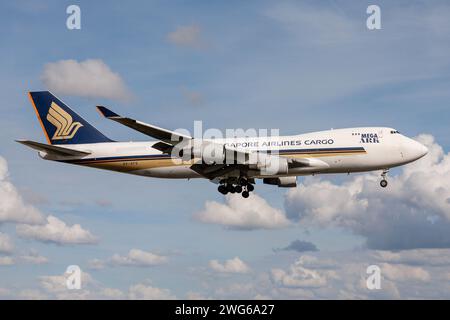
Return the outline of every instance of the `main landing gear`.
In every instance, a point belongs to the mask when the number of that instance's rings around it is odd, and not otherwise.
[[[236,179],[234,181],[229,179],[221,181],[221,183],[218,188],[219,192],[225,195],[229,193],[240,193],[244,198],[248,198],[250,193],[254,190],[254,186],[247,179],[240,177],[242,178]]]
[[[387,174],[389,171],[389,169],[384,169],[381,175],[382,176],[382,180],[380,181],[380,185],[382,188],[386,188],[388,184],[388,181],[386,180]]]

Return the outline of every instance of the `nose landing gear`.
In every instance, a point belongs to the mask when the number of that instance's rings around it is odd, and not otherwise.
[[[381,175],[382,179],[380,182],[380,186],[383,188],[386,188],[388,184],[388,181],[386,180],[387,174],[389,171],[389,169],[384,169]]]

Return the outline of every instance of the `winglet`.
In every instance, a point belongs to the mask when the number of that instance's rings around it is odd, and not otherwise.
[[[98,106],[96,107],[99,112],[103,117],[107,118],[111,118],[120,117],[119,115],[114,112],[103,106]]]

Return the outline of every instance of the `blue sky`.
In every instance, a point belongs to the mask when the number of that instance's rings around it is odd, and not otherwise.
[[[450,7],[446,1],[377,1],[382,13],[382,30],[370,31],[365,27],[367,1],[249,1],[243,2],[135,1],[127,5],[120,1],[16,1],[0,4],[1,74],[0,155],[8,164],[8,182],[17,190],[18,196],[45,216],[53,214],[68,225],[78,224],[98,239],[94,244],[65,244],[21,235],[15,222],[0,220],[0,232],[8,237],[15,248],[0,256],[15,258],[15,264],[0,266],[0,284],[4,297],[61,297],[61,291],[47,289],[42,277],[62,275],[69,264],[77,264],[92,277],[88,297],[100,297],[103,288],[115,288],[125,297],[136,291],[144,297],[149,288],[158,288],[156,297],[191,297],[193,292],[204,297],[332,298],[343,292],[363,297],[405,297],[413,286],[420,298],[434,293],[449,298],[447,288],[437,287],[441,278],[427,278],[421,271],[440,274],[442,264],[410,263],[412,254],[436,257],[436,250],[450,257],[448,238],[433,239],[432,234],[450,231],[450,187],[447,182],[449,139],[450,29],[448,19]],[[422,164],[409,171],[393,170],[395,196],[379,194],[374,175],[355,177],[326,177],[309,179],[295,192],[257,184],[257,198],[254,203],[269,220],[280,215],[290,223],[278,227],[276,222],[248,230],[236,230],[225,223],[207,223],[199,217],[207,202],[215,203],[219,211],[232,207],[233,200],[224,199],[208,181],[172,181],[143,178],[43,161],[33,152],[14,142],[18,137],[44,141],[44,136],[26,95],[27,91],[51,89],[45,75],[46,65],[70,59],[79,63],[91,59],[99,60],[121,79],[120,86],[130,94],[126,99],[113,99],[106,94],[87,94],[82,90],[55,92],[86,119],[111,138],[118,140],[146,140],[145,136],[101,118],[93,107],[102,103],[120,113],[170,129],[182,128],[193,129],[193,120],[202,120],[205,128],[277,128],[285,135],[341,127],[379,125],[393,127],[412,137],[423,134],[422,139],[435,149],[433,161],[427,162],[433,174]],[[388,285],[383,295],[349,288],[372,260],[385,264],[389,274],[394,267],[412,272],[412,282],[386,277]],[[320,274],[335,291],[302,284],[293,288],[274,275],[277,268],[294,278],[307,268]],[[110,258],[117,254],[125,257],[132,248],[167,257],[167,263],[152,266],[123,265]],[[251,268],[250,272],[221,272],[211,266],[211,259],[222,263],[237,257]],[[72,3],[81,7],[81,30],[68,30],[66,9]],[[397,229],[384,226],[386,241],[382,247],[373,225],[380,226],[393,215],[406,222]],[[328,259],[340,266],[353,259],[351,269],[356,273],[335,278],[325,266]],[[299,239],[312,243],[318,247],[318,252],[276,251]],[[336,220],[321,219],[310,197],[317,197],[325,208],[336,207]],[[406,246],[392,236],[396,229],[407,235],[413,230],[419,234],[418,240]],[[47,263],[31,264],[18,261],[31,250],[48,259]],[[332,193],[343,192],[351,205],[338,207]],[[402,250],[393,263],[379,249]],[[422,177],[430,192],[422,192],[410,172]],[[431,216],[442,220],[440,230],[434,225],[422,226]],[[306,255],[324,264],[294,263]],[[88,268],[93,259],[103,260],[103,269]],[[371,221],[353,219],[369,213],[374,217]],[[244,210],[231,209],[238,218],[248,213]],[[368,207],[359,207],[361,198],[369,203]],[[356,187],[361,188],[357,195],[347,193]],[[320,190],[316,195],[307,190]]]

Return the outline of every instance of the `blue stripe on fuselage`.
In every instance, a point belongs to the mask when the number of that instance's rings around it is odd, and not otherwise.
[[[346,152],[357,152],[355,151],[365,152],[364,147],[345,147],[341,148],[326,148],[304,149],[297,149],[271,150],[254,150],[261,152],[266,152],[270,154],[275,153],[281,155],[298,154],[321,153]],[[77,163],[85,163],[101,161],[125,161],[129,160],[158,159],[171,159],[172,157],[166,154],[154,154],[150,155],[143,155],[121,156],[108,157],[94,158],[76,159],[72,160],[65,160],[62,162]]]

